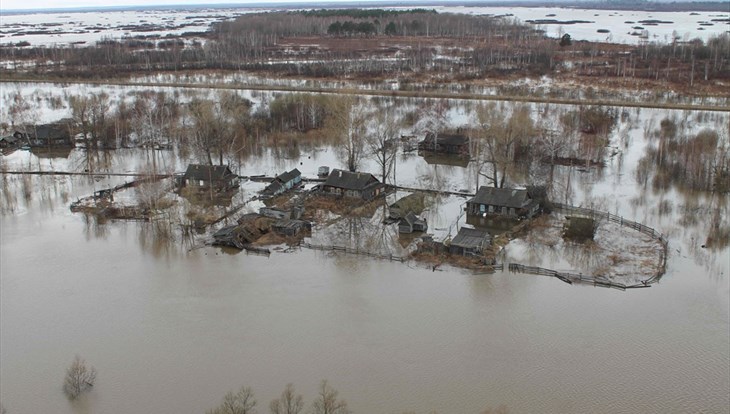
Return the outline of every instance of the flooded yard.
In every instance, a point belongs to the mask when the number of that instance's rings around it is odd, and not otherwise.
[[[660,167],[641,169],[653,157],[669,118],[689,137],[709,127],[718,131],[720,142],[727,143],[728,114],[615,108],[620,115],[609,135],[604,167],[554,165],[549,172],[555,201],[609,212],[653,227],[670,239],[667,272],[653,287],[624,292],[563,283],[556,279],[502,271],[485,275],[444,265],[438,269],[413,261],[402,263],[307,249],[275,250],[268,258],[204,245],[211,231],[184,237],[178,229],[166,234],[147,222],[100,221],[69,211],[70,202],[127,181],[129,177],[46,176],[2,173],[0,232],[0,376],[2,404],[10,413],[161,412],[202,412],[215,406],[227,391],[251,385],[262,408],[292,382],[310,406],[320,381],[326,378],[355,413],[474,413],[504,405],[511,412],[725,412],[730,404],[730,309],[728,224],[728,195],[690,189],[678,178]],[[654,244],[622,227],[601,223],[594,238],[612,253],[631,252],[631,264],[564,243],[549,247],[562,223],[558,215],[542,237],[513,240],[505,250],[511,261],[563,270],[615,266],[618,276],[634,277],[633,267]],[[319,166],[344,167],[337,146],[309,143],[290,148],[262,148],[239,157],[230,164],[238,175],[274,175],[297,167],[305,177],[315,177]],[[310,241],[402,254],[407,251],[393,226],[382,226],[384,209],[380,206],[368,217],[327,216],[327,226],[315,227]],[[393,182],[399,186],[474,193],[478,184],[486,185],[476,163],[431,163],[414,152],[398,154]],[[127,148],[108,151],[97,166],[99,172],[144,172],[153,162],[166,172],[182,172],[195,156],[178,151]],[[34,152],[20,150],[1,158],[4,171],[83,171],[88,153],[77,147],[66,156],[40,157]],[[465,196],[432,196],[423,214],[434,237],[446,237],[464,223]],[[94,390],[71,404],[60,391],[65,369],[77,353],[99,371]],[[473,104],[458,101],[445,113],[445,124],[452,129],[477,122]],[[509,172],[512,185],[523,185],[548,174],[545,165]],[[533,115],[547,123],[573,109],[534,104]],[[242,203],[265,185],[245,180],[230,206]],[[359,170],[378,174],[378,162],[365,156]],[[119,193],[120,202],[137,202],[141,194],[132,189]],[[419,107],[415,101],[398,101],[403,112]],[[254,202],[240,212],[256,211],[262,204]],[[269,99],[254,96],[256,105],[266,105]]]

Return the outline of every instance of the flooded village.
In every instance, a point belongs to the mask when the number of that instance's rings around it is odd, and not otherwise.
[[[224,412],[228,406],[255,412],[337,413],[725,412],[730,384],[730,278],[730,96],[727,91],[730,37],[716,27],[730,16],[717,11],[667,12],[663,19],[702,19],[705,38],[662,40],[632,35],[637,44],[581,41],[581,22],[564,23],[573,38],[545,36],[550,30],[481,9],[440,8],[237,12],[224,9],[169,11],[169,22],[151,26],[157,12],[113,12],[109,19],[147,20],[142,34],[75,46],[5,44],[29,36],[24,29],[0,24],[0,410],[7,412]],[[634,10],[579,10],[596,19],[631,21],[658,17]],[[173,31],[200,24],[207,32],[179,34],[180,44],[154,33],[174,21]],[[513,40],[522,46],[518,54],[507,53]],[[97,16],[69,13],[77,21]]]

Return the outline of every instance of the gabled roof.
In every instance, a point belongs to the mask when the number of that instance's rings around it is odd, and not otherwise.
[[[0,136],[0,141],[6,141],[11,144],[13,144],[20,140],[13,135],[3,135],[5,136]]]
[[[409,225],[409,226],[413,226],[415,224],[425,224],[425,220],[417,216],[414,212],[410,211],[409,213],[404,216],[406,217],[401,218],[400,223],[401,224],[405,223]]]
[[[426,135],[426,136],[423,142],[429,144],[434,142],[434,136],[436,139],[436,143],[443,145],[465,145],[469,143],[469,139],[467,136],[460,134],[454,134],[440,133],[436,134],[430,133]]]
[[[63,125],[55,124],[47,124],[43,125],[39,125],[35,127],[35,137],[40,139],[66,138],[70,136],[67,126]]]
[[[209,181],[223,180],[226,179],[233,174],[228,166],[216,166],[196,164],[189,164],[184,176],[191,179]]]
[[[345,170],[333,169],[324,184],[324,185],[349,190],[362,190],[374,183],[379,183],[379,180],[369,173],[343,171]]]
[[[296,168],[290,171],[286,172],[285,172],[277,176],[275,180],[282,182],[280,183],[285,183],[290,181],[301,175],[300,171]]]
[[[474,248],[482,246],[484,242],[488,244],[491,238],[488,232],[484,230],[462,227],[451,242],[451,245],[467,248]]]
[[[524,208],[531,200],[528,194],[527,190],[521,189],[497,188],[486,186],[481,186],[476,194],[469,202],[471,203],[484,204],[504,207],[517,208]]]

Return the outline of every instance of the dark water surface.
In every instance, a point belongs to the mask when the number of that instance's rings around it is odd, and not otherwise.
[[[434,272],[419,266],[308,251],[264,257],[224,253],[214,247],[189,250],[178,243],[164,244],[138,223],[115,223],[99,226],[69,212],[65,201],[90,192],[91,186],[82,179],[47,180],[40,186],[45,189],[25,206],[0,216],[0,392],[7,413],[200,413],[217,405],[225,392],[247,384],[255,390],[262,413],[288,382],[294,383],[310,405],[318,383],[326,377],[356,413],[400,413],[404,411],[452,413],[473,413],[503,404],[513,413],[727,412],[730,405],[730,342],[728,304],[727,249],[699,256],[684,252],[686,242],[675,242],[667,276],[651,288],[625,292],[582,286],[569,286],[554,279],[511,274],[475,275],[452,269]],[[77,353],[100,372],[93,392],[70,404],[61,392],[63,373]]]

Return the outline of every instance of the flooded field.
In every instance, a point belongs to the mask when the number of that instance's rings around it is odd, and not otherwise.
[[[232,19],[244,13],[263,12],[275,10],[270,8],[191,7],[187,8],[131,11],[71,11],[43,13],[23,12],[4,15],[0,28],[0,43],[28,42],[32,45],[90,45],[101,40],[150,35],[163,38],[169,35],[185,35],[191,40],[204,41],[204,34],[212,23]],[[663,12],[598,10],[545,7],[466,7],[441,6],[433,8],[440,13],[450,13],[500,16],[534,24],[542,28],[549,36],[557,38],[568,32],[575,40],[604,41],[631,44],[647,41],[671,42],[673,35],[685,40],[697,38],[706,40],[711,36],[728,31],[728,13],[708,12]],[[600,31],[610,26],[611,31]]]
[[[665,276],[650,288],[627,291],[568,285],[552,278],[504,272],[480,274],[445,266],[437,269],[411,261],[402,263],[308,250],[274,251],[269,258],[204,246],[204,235],[166,237],[148,223],[111,221],[104,224],[68,210],[71,201],[124,182],[126,177],[81,177],[4,174],[0,199],[0,375],[2,403],[9,413],[202,412],[216,406],[227,391],[251,385],[262,411],[291,382],[310,406],[320,381],[326,378],[355,413],[476,413],[503,405],[512,413],[545,412],[725,412],[730,404],[730,309],[728,225],[728,196],[686,188],[690,173],[678,178],[645,161],[656,158],[657,134],[671,119],[679,134],[693,137],[706,128],[716,130],[723,145],[727,145],[727,113],[614,108],[620,115],[608,138],[605,167],[557,166],[552,170],[553,196],[560,202],[599,209],[646,224],[668,235],[670,253]],[[315,176],[319,166],[343,167],[337,147],[312,143],[291,148],[265,148],[239,157],[231,164],[239,175],[274,174],[297,167],[304,176]],[[479,177],[476,163],[430,163],[415,153],[399,153],[394,181],[400,186],[474,192]],[[195,156],[177,151],[128,148],[110,151],[98,171],[147,172],[152,157],[167,171],[181,172]],[[21,150],[2,157],[3,170],[83,172],[86,151],[78,147],[64,155],[44,156]],[[536,247],[528,239],[511,242],[506,255],[527,264],[571,269],[591,259],[582,252]],[[77,353],[98,370],[94,391],[70,404],[60,390],[65,369]],[[436,197],[425,214],[432,233],[443,236],[460,223],[465,197]],[[340,224],[311,236],[314,243],[348,239],[350,230],[378,228],[376,218]],[[452,129],[478,122],[475,106],[455,100],[442,118]],[[544,123],[575,108],[532,105],[532,115]],[[510,172],[510,182],[524,185],[544,170]],[[45,123],[61,117],[67,108],[54,110],[44,103],[39,116]],[[617,245],[626,238],[606,227],[597,235]],[[263,186],[245,181],[238,197],[244,199]],[[376,173],[379,166],[366,156],[359,169]],[[246,95],[264,108],[274,95]],[[413,100],[402,100],[403,113],[420,106]],[[393,234],[385,232],[382,240],[393,241]],[[403,134],[418,132],[418,123]],[[134,191],[121,196],[134,201]]]

